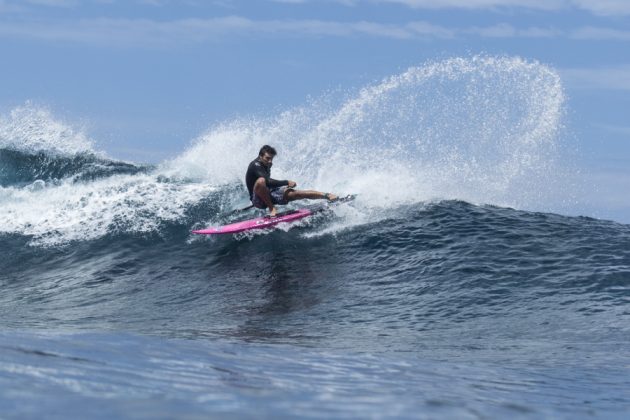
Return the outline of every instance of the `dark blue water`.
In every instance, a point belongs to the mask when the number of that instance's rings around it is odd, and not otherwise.
[[[576,150],[563,134],[566,105],[560,76],[553,68],[517,57],[473,56],[426,63],[340,98],[323,98],[273,116],[240,118],[212,126],[176,157],[152,166],[120,161],[103,154],[86,134],[53,117],[51,111],[27,103],[0,118],[0,418],[282,418],[629,418],[630,403],[630,225],[565,214],[580,215],[578,175],[571,159]],[[243,182],[245,168],[265,142],[278,148],[272,176],[297,181],[299,187],[358,195],[356,200],[295,224],[269,231],[212,238],[191,235],[190,230],[232,221],[234,209],[249,205]],[[255,217],[253,210],[238,217]]]
[[[124,418],[286,417],[481,417],[626,418],[630,409],[630,226],[613,222],[447,200],[394,204],[365,213],[361,199],[304,223],[250,236],[194,237],[188,232],[195,227],[226,221],[244,187],[238,183],[209,188],[193,180],[171,178],[152,167],[113,161],[87,153],[70,157],[0,150],[1,219],[0,248],[0,410],[2,418]]]

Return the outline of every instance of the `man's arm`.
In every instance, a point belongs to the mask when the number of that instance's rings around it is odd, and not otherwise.
[[[273,188],[284,186],[288,186],[290,182],[291,181],[285,180],[276,180],[271,178],[267,178],[269,179],[266,179],[267,185],[268,187]]]
[[[258,161],[254,165],[250,165],[254,175],[254,179],[259,180],[260,178],[264,178],[266,186],[270,188],[274,188],[287,185],[290,185],[291,181],[285,180],[276,180],[269,177],[269,171],[264,168]]]

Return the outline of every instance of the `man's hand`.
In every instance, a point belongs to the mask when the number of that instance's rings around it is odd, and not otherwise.
[[[293,188],[296,187],[297,183],[294,181],[289,180],[288,182],[288,186],[289,188]]]

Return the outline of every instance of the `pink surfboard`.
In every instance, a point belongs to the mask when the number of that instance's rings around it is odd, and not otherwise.
[[[208,235],[221,234],[230,234],[242,232],[249,230],[268,228],[276,225],[282,223],[292,222],[314,214],[312,210],[304,208],[304,209],[295,210],[281,213],[274,217],[267,216],[234,223],[218,227],[210,227],[205,229],[191,231],[195,234],[204,234]]]
[[[224,234],[232,234],[257,229],[269,228],[282,223],[288,223],[296,221],[312,215],[319,212],[326,211],[330,204],[326,203],[324,204],[316,204],[309,207],[296,210],[290,210],[285,212],[279,213],[274,217],[267,216],[238,222],[218,227],[209,227],[204,229],[191,231],[195,234],[211,235]],[[348,202],[354,200],[357,195],[350,195],[340,198],[331,203],[333,205]]]

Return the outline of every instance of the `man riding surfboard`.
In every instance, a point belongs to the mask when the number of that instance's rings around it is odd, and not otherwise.
[[[297,185],[295,181],[287,180],[275,180],[270,177],[270,172],[273,162],[273,160],[277,153],[275,149],[268,145],[264,145],[259,152],[259,156],[249,164],[246,175],[246,183],[253,206],[260,209],[268,208],[272,218],[276,215],[276,205],[285,205],[289,202],[301,199],[326,199],[332,202],[338,199],[337,195],[330,193],[325,193],[313,190],[298,190],[294,189]]]

